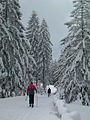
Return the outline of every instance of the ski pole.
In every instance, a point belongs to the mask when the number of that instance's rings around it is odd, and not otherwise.
[[[36,93],[36,107],[38,107],[38,95]]]

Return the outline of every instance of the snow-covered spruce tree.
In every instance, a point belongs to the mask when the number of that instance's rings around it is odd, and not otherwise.
[[[2,22],[3,20],[0,15],[0,97],[4,97],[4,91],[5,93],[4,89],[1,89],[4,87],[4,83],[6,83],[7,75],[7,73],[8,75],[7,70],[4,65],[3,59],[3,55],[1,51],[3,47],[2,44],[3,40],[2,42],[2,37],[3,39],[6,35],[6,31],[8,34],[8,31],[4,29],[4,25],[2,25]],[[1,30],[2,28],[2,32]]]
[[[9,78],[8,75],[8,69],[6,68],[6,64],[10,64],[8,62],[8,56],[5,51],[4,47],[6,43],[7,39],[9,43],[10,41],[9,40],[11,39],[8,38],[9,34],[7,27],[6,20],[6,18],[5,20],[6,16],[5,11],[7,11],[5,5],[6,7],[6,2],[3,0],[1,1],[0,2],[0,97],[5,97],[5,92],[6,94],[5,87],[6,83],[7,85],[7,79]]]
[[[67,103],[74,101],[78,99],[80,99],[83,105],[88,105],[89,103],[89,101],[88,90],[90,86],[88,83],[89,79],[90,81],[89,75],[90,71],[89,67],[90,55],[90,47],[89,49],[90,43],[90,6],[90,0],[76,0],[74,1],[73,1],[75,10],[74,8],[73,12],[72,10],[72,16],[71,14],[72,19],[70,22],[66,23],[69,29],[69,33],[67,37],[66,38],[62,40],[63,45],[64,45],[59,62],[59,67],[57,73],[58,77],[58,81],[60,90],[60,94],[62,98],[64,97]]]
[[[33,75],[35,78],[34,79],[36,82],[37,85],[38,75],[38,65],[37,67],[38,59],[38,50],[39,36],[39,19],[35,11],[34,12],[33,10],[32,15],[28,23],[28,25],[26,31],[26,35],[27,39],[31,46],[30,47],[30,55],[32,55],[35,60],[36,64],[36,67],[34,64],[33,69]]]
[[[39,65],[38,70],[39,74],[39,78],[43,84],[44,90],[50,78],[50,71],[49,67],[50,69],[50,65],[52,58],[52,47],[51,49],[52,44],[50,40],[50,33],[49,33],[47,24],[44,18],[40,27],[39,42],[39,48],[38,46],[39,50],[38,49],[39,53],[39,58],[38,67]]]
[[[52,60],[50,64],[50,73],[49,82],[48,80],[49,84],[55,85],[53,84],[56,83],[56,77],[55,79],[56,72],[58,68],[58,63],[55,59],[55,61]]]
[[[29,66],[30,59],[31,59],[28,54],[28,50],[30,49],[27,42],[24,37],[23,32],[24,29],[20,21],[21,20],[21,16],[19,2],[18,0],[11,0],[5,1],[7,0],[2,0],[1,3],[3,9],[2,10],[0,14],[0,26],[1,24],[0,30],[1,28],[0,35],[0,41],[1,49],[0,54],[1,60],[6,70],[4,71],[7,71],[7,75],[0,84],[1,89],[5,91],[4,93],[4,97],[11,96],[12,96],[14,92],[15,95],[20,95],[24,90],[25,92],[25,81],[29,74],[31,74],[26,70],[30,71],[31,67],[32,66]],[[1,93],[1,97],[3,97],[2,95]]]

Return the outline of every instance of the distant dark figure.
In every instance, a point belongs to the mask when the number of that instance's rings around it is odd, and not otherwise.
[[[51,90],[52,89],[48,88],[48,98],[51,94]]]
[[[32,81],[28,86],[26,91],[27,93],[28,96],[29,94],[29,106],[32,107],[30,106],[34,107],[34,89],[37,93],[37,90]]]

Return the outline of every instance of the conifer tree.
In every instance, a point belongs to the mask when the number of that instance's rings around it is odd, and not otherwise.
[[[89,87],[90,87],[88,83],[90,70],[89,67],[89,61],[90,51],[89,47],[90,41],[90,20],[89,22],[90,16],[90,1],[84,0],[75,0],[73,1],[74,5],[74,9],[71,14],[72,20],[65,24],[68,26],[69,30],[69,32],[66,38],[62,40],[62,43],[64,47],[61,54],[59,62],[59,69],[57,72],[59,76],[58,77],[58,82],[60,87],[61,93],[62,94],[60,94],[62,98],[66,98],[64,99],[68,102],[76,101],[74,100],[80,99],[83,105],[87,105],[89,104],[88,91]]]
[[[50,66],[49,70],[50,68],[50,75],[48,83],[49,81],[49,84],[54,85],[55,82],[56,84],[56,79],[55,75],[56,77],[56,72],[58,68],[58,63],[55,59],[55,61],[51,61]]]
[[[36,65],[33,66],[33,76],[36,78],[34,78],[36,82],[37,85],[38,75],[38,65],[37,67],[38,59],[38,50],[39,36],[39,19],[35,11],[34,12],[33,10],[32,15],[28,23],[28,25],[26,31],[26,35],[27,39],[31,46],[30,47],[30,55],[32,55],[35,60]]]
[[[26,82],[25,80],[29,78],[27,77],[31,74],[32,77],[32,73],[30,71],[32,64],[30,67],[30,61],[34,61],[32,57],[28,55],[28,50],[30,49],[30,45],[29,47],[28,44],[25,38],[23,33],[24,29],[23,24],[22,26],[20,19],[21,21],[21,14],[20,10],[19,1],[17,0],[1,0],[0,4],[2,7],[0,15],[0,26],[1,24],[0,30],[1,28],[0,35],[0,50],[1,48],[0,55],[1,59],[0,60],[4,67],[6,72],[7,72],[6,78],[4,78],[2,83],[0,85],[1,88],[4,89],[4,97],[11,96],[12,96],[14,92],[15,95],[21,95],[25,90],[25,86]],[[2,97],[3,93],[1,96]]]
[[[38,46],[39,50],[39,63],[38,64],[39,68],[39,72],[40,80],[42,81],[44,89],[45,89],[46,85],[48,82],[50,78],[48,77],[50,77],[50,73],[49,69],[50,71],[49,67],[50,69],[50,65],[52,58],[52,47],[51,49],[52,44],[50,40],[50,33],[49,33],[47,24],[44,18],[43,20],[40,28],[39,41],[39,48]]]

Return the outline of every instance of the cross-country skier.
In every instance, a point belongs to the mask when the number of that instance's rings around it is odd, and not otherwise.
[[[32,81],[28,86],[26,90],[27,94],[28,96],[29,94],[29,105],[30,107],[34,107],[34,92],[35,90],[37,94],[37,90]]]

